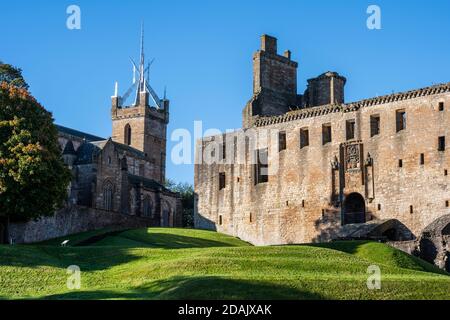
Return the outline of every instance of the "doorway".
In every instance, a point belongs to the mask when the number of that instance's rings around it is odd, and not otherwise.
[[[343,225],[361,223],[365,223],[366,219],[365,215],[366,211],[365,205],[365,201],[362,195],[358,193],[350,193],[345,199],[343,208],[344,212],[343,217]]]

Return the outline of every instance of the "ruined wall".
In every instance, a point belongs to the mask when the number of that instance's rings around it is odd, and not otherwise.
[[[436,89],[428,88],[408,93],[387,96],[351,104],[309,108],[288,113],[282,116],[260,119],[254,128],[260,136],[265,129],[286,131],[287,149],[279,152],[277,143],[260,141],[258,148],[269,147],[269,170],[278,162],[279,170],[270,171],[268,182],[255,185],[253,167],[250,161],[252,150],[245,150],[245,164],[237,165],[227,164],[222,160],[215,164],[200,164],[195,166],[196,218],[196,227],[213,229],[233,235],[256,244],[278,244],[323,241],[332,238],[341,223],[341,209],[347,196],[355,191],[363,196],[365,205],[365,220],[395,218],[407,226],[417,237],[424,228],[439,216],[449,213],[448,201],[450,197],[447,171],[450,166],[448,151],[438,151],[438,137],[445,136],[449,148],[450,92],[448,83]],[[322,130],[324,123],[332,126],[332,141],[324,145],[322,141]],[[396,110],[404,110],[406,114],[406,128],[398,132]],[[380,133],[372,137],[370,117],[375,115],[380,117]],[[300,131],[303,127],[309,129],[309,146],[300,149]],[[347,141],[346,120],[355,120],[355,137]],[[226,182],[225,188],[219,190],[219,176],[220,172],[225,172]],[[347,156],[346,145],[357,148],[357,157]],[[207,139],[203,143],[204,149],[212,142]],[[337,159],[338,169],[333,168]],[[368,160],[372,164],[366,167]],[[402,167],[398,166],[401,159]]]
[[[11,223],[9,226],[9,235],[14,241],[14,243],[30,243],[37,242],[81,232],[89,231],[109,227],[113,227],[118,230],[137,228],[141,228],[150,226],[150,220],[96,209],[78,206],[71,206],[58,211],[53,217],[43,217],[38,220],[25,223]]]

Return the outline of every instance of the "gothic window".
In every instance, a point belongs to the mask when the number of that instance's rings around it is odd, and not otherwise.
[[[152,202],[149,196],[146,196],[143,201],[143,216],[146,217],[151,217],[152,215]]]
[[[370,121],[371,137],[378,135],[380,132],[380,116],[378,115],[374,115],[370,116]]]
[[[442,136],[438,138],[438,151],[445,151],[445,136]]]
[[[131,145],[132,134],[131,127],[129,124],[127,124],[124,129],[124,141],[126,145]]]
[[[103,190],[104,210],[108,211],[112,211],[113,209],[113,186],[110,182],[106,182],[103,189]]]
[[[281,131],[280,133],[279,131],[279,151],[287,150],[286,149],[286,133],[285,131]]]
[[[406,129],[406,112],[403,110],[397,110],[396,113],[396,131],[399,132]]]
[[[346,138],[347,140],[351,140],[355,138],[355,120],[353,119],[351,120],[347,120],[346,123]]]
[[[222,173],[219,173],[219,190],[221,190],[225,188],[226,184],[226,179],[225,179],[226,177],[224,172],[220,172]]]
[[[261,149],[256,151],[256,155],[255,174],[255,184],[264,183],[268,182],[268,150],[267,148],[265,149]]]
[[[303,148],[309,145],[309,132],[308,128],[304,128],[300,130],[300,148]]]
[[[331,142],[332,140],[332,133],[331,124],[324,124],[322,127],[322,141],[323,145],[324,145]]]

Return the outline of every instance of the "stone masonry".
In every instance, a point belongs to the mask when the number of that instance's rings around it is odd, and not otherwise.
[[[348,103],[344,102],[344,87],[347,80],[335,72],[328,72],[308,81],[307,90],[301,95],[297,94],[296,63],[290,59],[290,51],[278,56],[275,37],[263,36],[261,47],[253,57],[253,96],[243,110],[243,130],[205,138],[197,142],[195,173],[195,223],[198,228],[214,229],[240,238],[257,245],[267,245],[318,242],[341,238],[345,226],[356,226],[352,230],[371,222],[382,221],[385,228],[377,235],[387,240],[412,240],[421,238],[424,230],[436,220],[450,212],[450,196],[449,181],[450,160],[448,153],[450,114],[450,83]],[[383,223],[395,219],[395,223]]]

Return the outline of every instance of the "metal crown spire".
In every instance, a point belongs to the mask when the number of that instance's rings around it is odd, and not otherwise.
[[[141,92],[143,92],[145,90],[144,71],[144,63],[145,59],[144,52],[144,22],[142,22],[141,29],[141,41],[140,60],[140,67],[139,65],[140,72],[140,78],[139,87]]]

